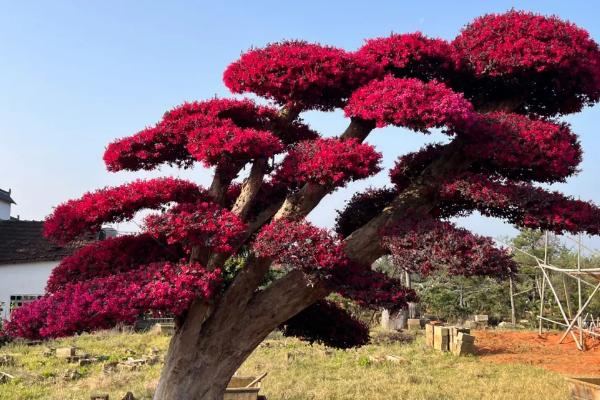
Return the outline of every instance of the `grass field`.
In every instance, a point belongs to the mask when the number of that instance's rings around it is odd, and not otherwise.
[[[390,400],[395,399],[507,399],[511,400],[530,399],[568,400],[566,384],[560,375],[532,366],[488,363],[476,357],[457,357],[424,348],[422,336],[413,341],[390,341],[387,336],[378,335],[372,344],[356,350],[344,351],[308,345],[297,340],[274,337],[265,341],[242,367],[241,374],[252,375],[268,371],[261,391],[269,400],[348,399]],[[121,399],[128,390],[139,399],[150,399],[162,365],[144,365],[138,370],[121,370],[108,374],[102,372],[102,362],[81,366],[44,354],[47,346],[58,347],[72,345],[89,354],[109,356],[109,361],[118,361],[131,357],[136,358],[149,353],[156,347],[163,356],[170,337],[154,334],[133,334],[110,332],[103,332],[50,342],[44,345],[28,346],[13,344],[0,348],[0,354],[12,354],[16,360],[15,366],[0,366],[0,370],[16,377],[8,383],[0,384],[0,400],[41,399],[48,400],[89,399],[91,393],[108,393],[111,399]],[[386,361],[386,355],[398,356],[397,362]]]

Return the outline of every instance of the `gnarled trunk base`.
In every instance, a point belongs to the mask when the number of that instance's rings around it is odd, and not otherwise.
[[[269,264],[258,260],[239,273],[216,306],[199,303],[192,306],[185,321],[177,331],[171,342],[159,383],[153,400],[222,400],[225,388],[235,372],[266,336],[284,322],[329,293],[325,286],[312,285],[300,271],[292,271],[261,292],[253,292],[258,280],[263,277]],[[280,299],[288,299],[283,304]]]

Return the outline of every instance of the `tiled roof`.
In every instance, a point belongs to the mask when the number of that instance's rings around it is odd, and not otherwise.
[[[44,237],[42,232],[43,228],[43,221],[37,221],[5,220],[0,220],[0,264],[11,264],[42,261],[50,261],[59,260],[70,254],[79,246],[75,245],[63,246],[59,246],[51,242]]]
[[[14,200],[12,199],[10,195],[12,193],[9,191],[5,191],[1,189],[0,190],[0,201],[3,201],[9,203],[16,204]]]

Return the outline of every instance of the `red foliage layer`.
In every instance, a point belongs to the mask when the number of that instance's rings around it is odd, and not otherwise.
[[[434,160],[440,156],[443,146],[437,144],[432,145],[428,145],[418,151],[401,156],[396,162],[394,167],[390,170],[389,174],[392,182],[398,191],[401,191],[407,188],[412,182],[416,178],[422,173],[425,168],[431,164]]]
[[[443,188],[441,195],[445,202],[442,206],[442,214],[449,215],[477,210],[487,216],[502,218],[521,227],[546,229],[557,233],[572,232],[570,233],[586,232],[592,235],[600,234],[600,209],[592,203],[573,199],[556,192],[549,192],[526,183],[506,182],[476,174],[466,174],[460,178],[446,184]]]
[[[376,189],[370,188],[363,192],[354,194],[348,203],[344,210],[337,212],[335,231],[342,236],[348,236],[357,229],[365,224],[380,213],[394,198],[398,193],[395,189],[384,188]]]
[[[491,126],[487,135],[480,132],[471,132],[470,143],[465,149],[466,153],[476,156],[479,160],[474,169],[479,168],[491,173],[495,172],[511,179],[524,180],[534,180],[542,182],[549,182],[562,181],[567,177],[575,173],[582,158],[582,151],[576,135],[572,133],[566,124],[559,124],[537,119],[532,119],[522,115],[494,112],[483,116]]]
[[[490,14],[476,19],[463,30],[452,43],[461,59],[481,81],[470,85],[475,97],[482,97],[484,102],[504,95],[517,97],[521,103],[521,109],[544,115],[577,112],[585,105],[598,101],[600,97],[600,52],[597,44],[591,39],[586,31],[570,23],[562,21],[556,17],[547,17],[520,11],[510,11],[503,14]]]
[[[59,265],[54,268],[49,278],[46,290],[50,293],[63,289],[68,284],[93,279],[127,271],[137,268],[141,265],[163,261],[179,261],[184,255],[179,246],[168,246],[147,234],[129,235],[112,238],[89,244],[61,261]]]
[[[344,110],[346,115],[374,121],[378,127],[383,127],[389,124],[409,128],[416,131],[427,132],[431,128],[447,128],[452,134],[455,129],[467,127],[473,116],[473,108],[469,101],[465,100],[462,94],[454,92],[444,84],[436,81],[424,82],[415,78],[395,78],[387,75],[383,80],[373,81],[354,92]]]
[[[286,121],[275,108],[260,106],[249,100],[215,99],[199,102],[185,103],[166,113],[161,121],[153,127],[147,128],[135,135],[117,140],[109,145],[104,155],[106,165],[110,171],[152,169],[163,163],[167,163],[189,168],[195,159],[202,161],[208,166],[215,165],[224,159],[229,160],[247,160],[260,156],[269,156],[282,150],[282,143],[290,144],[300,140],[316,138],[317,134],[298,120]]]
[[[379,163],[382,156],[371,145],[360,143],[356,139],[342,140],[335,138],[325,138],[309,141],[304,141],[299,143],[291,150],[275,172],[274,180],[295,187],[308,182],[319,184],[330,188],[343,187],[347,183],[354,180],[366,178],[380,171]]]
[[[147,231],[156,238],[166,238],[167,244],[180,244],[189,252],[193,246],[198,246],[222,253],[230,253],[233,249],[233,244],[245,230],[246,226],[236,215],[212,202],[201,201],[196,203],[185,203],[177,205],[165,213],[148,216],[145,221]]]
[[[443,80],[453,75],[456,68],[456,60],[453,56],[454,48],[444,40],[428,38],[419,32],[407,34],[393,34],[388,37],[369,39],[356,53],[357,57],[372,65],[377,65],[397,77],[415,77],[426,81],[434,79]]]
[[[259,257],[271,258],[280,265],[297,269],[310,273],[315,273],[325,276],[330,274],[335,269],[345,264],[342,244],[338,239],[330,235],[328,231],[314,226],[306,222],[279,219],[272,222],[259,232],[253,245],[253,249]]]
[[[148,180],[140,180],[120,186],[102,189],[84,194],[79,200],[71,200],[56,207],[55,212],[46,219],[44,227],[44,234],[60,243],[66,243],[87,232],[99,231],[103,223],[117,222],[132,218],[136,212],[142,209],[158,209],[170,202],[191,202],[206,196],[198,186],[190,182],[178,179],[168,178],[159,178]]]
[[[153,263],[133,270],[95,279],[69,284],[60,290],[46,295],[34,302],[25,305],[13,311],[11,320],[5,324],[9,335],[33,339],[66,336],[81,332],[111,327],[118,322],[132,323],[141,314],[148,311],[165,311],[178,315],[184,312],[195,298],[210,298],[220,283],[220,269],[208,272],[198,264],[182,265],[167,263]]]
[[[475,235],[465,229],[455,227],[452,223],[429,219],[431,220],[404,220],[385,233],[382,242],[391,254],[394,265],[400,269],[427,275],[439,270],[443,270],[452,275],[470,276],[475,275],[486,275],[498,277],[506,276],[517,271],[517,266],[508,253],[495,247],[493,241],[489,238]]]
[[[289,41],[271,44],[263,48],[253,49],[243,54],[238,61],[231,64],[224,73],[224,82],[233,93],[249,92],[271,99],[292,110],[307,110],[311,109],[328,110],[343,106],[344,102],[353,91],[381,72],[377,65],[364,62],[342,49],[299,41]]]

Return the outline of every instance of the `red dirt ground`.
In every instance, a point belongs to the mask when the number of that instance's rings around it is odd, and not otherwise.
[[[561,345],[557,343],[563,333],[545,333],[539,337],[537,332],[522,331],[480,330],[473,333],[476,338],[476,343],[481,359],[498,363],[518,363],[538,366],[567,375],[592,376],[600,376],[600,341],[587,340],[588,351],[578,351],[570,334]]]

